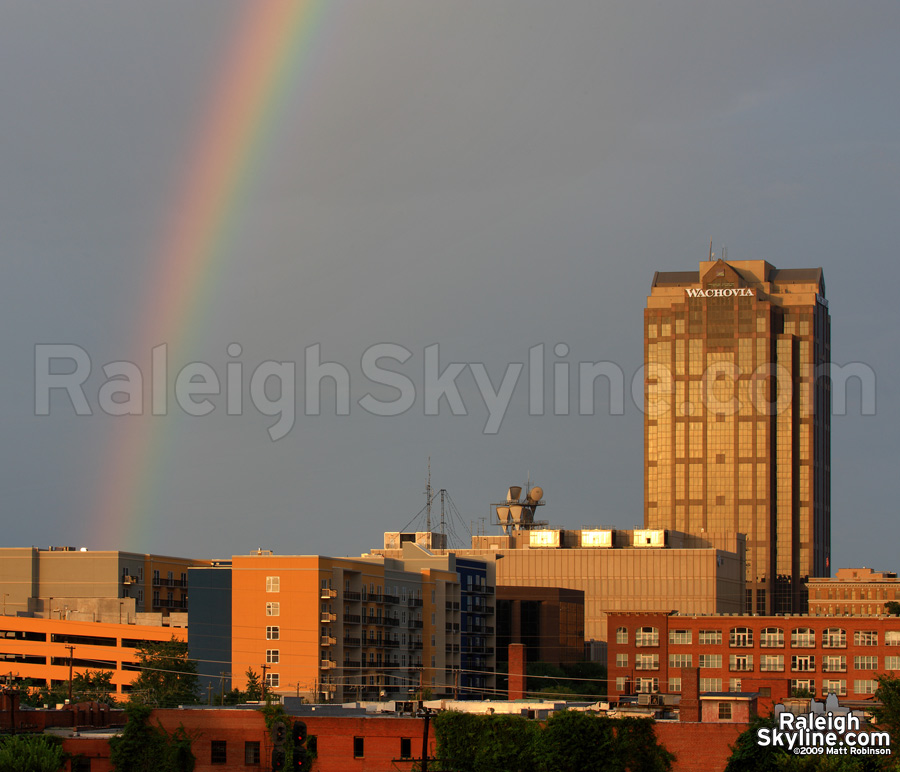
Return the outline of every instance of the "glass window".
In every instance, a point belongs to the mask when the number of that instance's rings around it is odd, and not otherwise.
[[[732,654],[729,658],[729,669],[732,671],[753,671],[753,654],[739,654],[741,655]]]
[[[280,602],[266,602],[266,616],[280,616]]]
[[[260,741],[245,741],[245,765],[259,765],[261,762],[260,747]]]
[[[822,640],[822,644],[823,648],[846,648],[846,630],[839,628],[828,628],[823,631]]]
[[[616,667],[628,667],[628,653],[616,653]]]
[[[722,692],[722,678],[701,678],[699,686],[700,692]]]
[[[854,680],[854,692],[857,694],[867,695],[874,694],[878,685],[876,680]]]
[[[211,764],[223,764],[227,763],[227,743],[223,740],[213,740],[211,743]]]
[[[854,632],[854,645],[859,646],[878,646],[878,635],[877,631],[864,631],[858,630]]]
[[[657,627],[641,627],[636,631],[635,638],[635,645],[639,647],[644,647],[659,646],[659,632]]]
[[[412,742],[411,738],[400,738],[400,759],[407,759],[412,757]]]
[[[266,658],[267,664],[278,664],[280,659],[280,650],[276,649],[266,649]]]
[[[635,670],[659,670],[659,655],[655,653],[652,654],[637,654],[635,657]]]
[[[816,644],[815,637],[815,631],[807,627],[793,629],[791,633],[791,648],[814,648]]]
[[[280,577],[276,576],[267,576],[266,579],[266,592],[280,592]]]
[[[718,705],[718,714],[719,720],[725,720],[730,721],[732,717],[732,706],[731,702],[720,702]]]
[[[280,675],[277,673],[266,673],[266,685],[271,688],[279,687],[280,683]]]
[[[669,654],[669,666],[674,667],[683,668],[692,667],[692,654]]]
[[[752,629],[744,627],[738,627],[730,629],[729,644],[732,647],[753,647],[753,633]]]
[[[682,688],[682,681],[681,677],[669,677],[669,691],[675,693],[680,693]]]
[[[792,655],[791,660],[791,669],[795,672],[802,672],[815,671],[815,655]]]
[[[760,656],[760,672],[782,672],[784,669],[784,655],[764,654]]]
[[[847,690],[847,684],[846,680],[830,679],[823,679],[822,684],[822,692],[823,696],[832,693],[838,696],[846,696]]]
[[[354,758],[364,758],[364,737],[354,737],[353,744],[353,752]]]
[[[764,648],[771,647],[784,647],[784,633],[783,629],[775,627],[769,628],[765,628],[760,631],[760,647]]]
[[[701,654],[698,656],[699,662],[699,668],[722,668],[722,654]]]
[[[878,656],[856,656],[854,659],[854,667],[858,670],[876,670],[878,666]]]
[[[266,626],[266,640],[279,640],[280,636],[280,630],[279,626]]]
[[[690,644],[692,643],[692,630],[669,630],[669,642],[671,645]]]
[[[721,630],[699,630],[699,643],[702,645],[720,645],[722,642],[722,634]]]
[[[822,657],[822,672],[846,672],[846,656],[840,655],[827,655]]]
[[[623,627],[619,627],[616,632],[616,644],[628,644],[628,632],[627,628]]]

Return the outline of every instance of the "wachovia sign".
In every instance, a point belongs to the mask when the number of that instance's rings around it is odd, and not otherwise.
[[[797,755],[891,755],[889,733],[882,731],[862,730],[859,717],[854,715],[836,715],[830,711],[826,713],[814,712],[798,715],[784,711],[777,714],[775,727],[764,727],[757,730],[757,745],[761,747],[781,748]]]
[[[693,298],[730,297],[755,297],[753,288],[709,288],[705,289],[699,288],[685,288],[685,292],[688,297]]]

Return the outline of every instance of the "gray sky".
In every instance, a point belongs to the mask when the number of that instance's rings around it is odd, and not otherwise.
[[[262,547],[282,552],[356,554],[380,545],[383,531],[401,529],[422,506],[428,455],[435,487],[447,487],[466,524],[485,516],[510,484],[539,483],[547,494],[545,516],[564,528],[596,523],[629,528],[642,522],[642,413],[627,394],[642,357],[642,312],[654,270],[695,270],[712,240],[731,259],[765,259],[781,268],[823,266],[833,322],[833,361],[865,363],[877,376],[876,415],[862,415],[858,388],[833,422],[832,563],[896,570],[896,503],[887,483],[898,472],[897,239],[900,21],[897,2],[562,2],[335,2],[327,5],[230,218],[227,237],[171,341],[170,382],[187,362],[206,362],[224,380],[228,361],[244,366],[244,415],[227,415],[224,392],[208,416],[188,416],[170,395],[168,416],[106,416],[98,407],[103,364],[124,359],[150,369],[139,313],[149,301],[164,320],[174,312],[150,292],[161,269],[159,246],[198,146],[197,133],[228,58],[241,5],[218,0],[192,3],[0,3],[0,246],[5,276],[0,312],[3,545],[59,544],[215,557]],[[485,434],[489,413],[468,367],[456,380],[467,415],[453,415],[445,398],[437,415],[425,415],[425,351],[436,344],[440,363],[482,363],[496,388],[511,363],[526,363],[497,433]],[[94,415],[78,417],[63,393],[54,391],[47,416],[35,416],[35,348],[37,344],[75,344],[88,353],[94,369],[84,388]],[[616,363],[627,387],[623,414],[611,414],[609,393],[599,388],[594,415],[554,415],[553,363],[570,363],[574,409],[580,361]],[[251,405],[249,375],[262,361],[296,362],[296,421],[285,437],[273,443],[267,429],[277,421]],[[386,342],[409,350],[407,362],[380,360],[415,384],[415,404],[400,416],[373,415],[357,403],[368,393],[382,405],[398,399],[398,390],[374,383],[359,370],[364,351]],[[304,356],[316,344],[323,361],[339,362],[351,375],[350,415],[335,415],[334,389],[324,382],[320,415],[305,415]],[[529,415],[529,349],[545,345],[545,415]],[[123,504],[113,520],[97,510],[113,486]],[[117,468],[119,449],[133,437],[138,465]],[[225,348],[236,341],[243,353],[229,358]]]

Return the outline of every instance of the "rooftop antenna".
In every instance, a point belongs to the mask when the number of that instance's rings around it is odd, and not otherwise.
[[[442,488],[440,491],[441,499],[441,511],[440,532],[442,537],[441,541],[442,545],[446,544],[445,525],[445,511],[444,507],[445,499],[445,495],[446,491]]]
[[[727,248],[724,244],[721,249],[721,258],[723,261],[727,261]]]
[[[432,499],[430,465],[430,457],[429,455],[427,465],[428,473],[426,491],[426,533],[431,533],[431,505]]]
[[[713,257],[712,246],[712,238],[710,238],[709,255],[709,261],[711,262]]]

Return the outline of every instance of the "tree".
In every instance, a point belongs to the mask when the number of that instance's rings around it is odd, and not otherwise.
[[[885,608],[887,615],[900,616],[900,602],[896,601],[889,601],[885,603]]]
[[[754,718],[751,722],[749,728],[740,734],[732,748],[732,752],[724,772],[773,772],[784,767],[779,765],[789,756],[782,748],[760,747],[757,743],[757,731],[761,728],[775,729],[776,723],[774,716]]]
[[[247,680],[246,697],[248,701],[260,700],[263,694],[260,675],[254,671],[252,667],[246,671],[245,676]]]
[[[110,739],[110,761],[117,772],[193,772],[196,761],[191,749],[192,739],[181,726],[169,735],[161,726],[154,728],[148,723],[152,708],[148,706],[132,702],[125,706],[127,722],[121,735]]]
[[[0,772],[58,772],[64,765],[66,756],[59,740],[43,735],[19,735],[10,735],[0,740]]]
[[[73,679],[73,698],[77,701],[94,701],[112,705],[116,703],[115,696],[115,687],[112,682],[113,672],[102,670],[93,671],[87,669],[82,673],[76,673]]]
[[[133,684],[132,701],[138,702],[157,707],[175,707],[182,704],[196,704],[197,698],[198,679],[196,662],[188,658],[188,647],[186,642],[179,641],[173,636],[170,641],[142,643],[137,649],[138,666],[141,672]]]
[[[616,756],[616,737],[613,731],[613,720],[584,712],[566,710],[555,713],[549,718],[539,740],[537,753],[540,769],[555,772],[618,772],[623,769]]]
[[[885,730],[890,734],[892,741],[892,751],[897,751],[900,743],[900,679],[886,675],[877,676],[878,686],[875,693],[872,713],[879,730]]]

